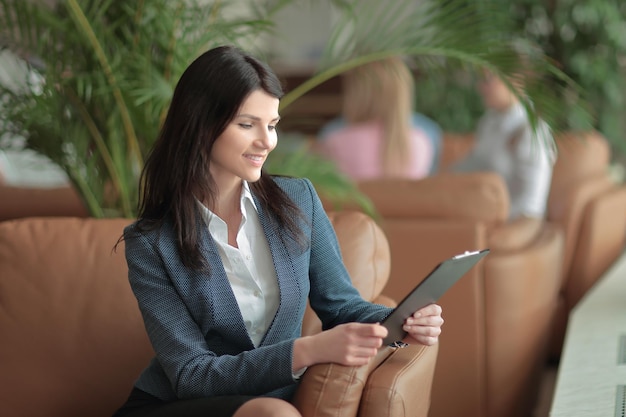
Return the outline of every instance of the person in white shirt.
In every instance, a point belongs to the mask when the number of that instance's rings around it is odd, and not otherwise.
[[[265,64],[234,47],[222,46],[203,53],[185,70],[175,89],[167,117],[144,167],[138,219],[126,228],[123,235],[130,284],[138,302],[156,356],[138,378],[127,401],[116,411],[115,417],[181,416],[190,417],[297,417],[301,414],[290,402],[304,369],[318,363],[336,363],[349,366],[365,365],[375,356],[388,332],[380,323],[393,309],[364,300],[352,284],[342,260],[335,232],[314,188],[308,180],[267,175],[262,168],[270,152],[276,147],[279,101],[283,94],[279,79]],[[440,305],[429,304],[405,320],[406,343],[437,344],[443,322]],[[308,301],[321,320],[324,330],[311,336],[302,337],[302,321]]]
[[[534,131],[526,110],[516,94],[499,78],[490,73],[486,72],[478,87],[484,103],[486,111],[479,121],[475,135],[475,145],[467,157],[451,167],[455,172],[488,171],[495,172],[501,175],[506,183],[510,199],[510,209],[509,220],[526,219],[544,219],[556,153],[550,127],[540,118]]]

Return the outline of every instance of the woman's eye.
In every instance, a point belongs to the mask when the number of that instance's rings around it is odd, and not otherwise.
[[[268,130],[273,131],[277,128],[276,127],[275,125],[269,125],[268,128]]]
[[[252,126],[251,124],[241,123],[240,122],[239,126],[245,129],[249,129],[253,127]]]

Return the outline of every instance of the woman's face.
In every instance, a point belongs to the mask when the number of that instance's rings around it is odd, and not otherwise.
[[[489,73],[485,73],[480,81],[478,85],[478,90],[482,97],[484,105],[488,108],[499,111],[504,111],[511,107],[517,100],[515,94],[511,92],[504,82],[500,78]]]
[[[280,118],[278,113],[279,99],[272,96],[261,90],[254,90],[244,101],[234,118],[214,143],[210,159],[210,172],[219,188],[240,184],[242,179],[252,183],[260,178],[262,167],[268,155],[277,145],[276,125]]]

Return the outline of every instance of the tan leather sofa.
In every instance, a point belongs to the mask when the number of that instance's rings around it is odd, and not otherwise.
[[[391,278],[382,293],[394,299],[400,299],[441,260],[468,250],[491,249],[491,253],[449,290],[441,299],[445,320],[434,377],[430,417],[498,417],[529,416],[533,408],[540,377],[547,354],[547,340],[552,324],[560,282],[563,236],[557,226],[529,223],[505,224],[509,208],[509,201],[504,182],[495,173],[444,174],[417,181],[403,180],[380,180],[361,183],[359,188],[370,197],[380,216],[378,220],[388,238],[391,250]]]
[[[13,220],[0,223],[0,370],[0,415],[26,417],[108,417],[126,399],[134,380],[153,355],[136,302],[128,284],[123,244],[116,252],[112,249],[128,220],[123,219],[59,218],[48,217]],[[406,416],[425,417],[428,413],[432,380],[439,346],[412,345],[402,349],[383,348],[369,366],[355,368],[336,365],[319,365],[309,368],[304,376],[295,401],[305,417],[322,416],[349,417],[399,417]],[[393,305],[393,300],[379,295],[387,281],[389,270],[389,248],[383,232],[370,218],[360,213],[330,213],[346,264],[357,287],[366,298]],[[315,319],[309,315],[305,320],[306,332],[316,331]]]
[[[611,177],[609,169],[611,155],[608,141],[598,131],[584,132],[566,132],[555,136],[558,154],[554,169],[547,209],[547,220],[559,226],[564,235],[564,247],[561,286],[550,350],[550,356],[553,361],[558,361],[566,329],[569,312],[626,248],[626,186]],[[470,149],[474,140],[472,134],[447,134],[444,138],[441,164],[444,168],[463,157]]]

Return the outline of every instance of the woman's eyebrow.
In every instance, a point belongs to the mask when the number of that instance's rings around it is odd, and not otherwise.
[[[253,115],[247,114],[243,113],[245,114],[240,114],[236,116],[239,118],[247,118],[251,119],[255,121],[261,121],[261,118],[258,117]],[[281,118],[282,117],[278,116],[270,121],[274,122],[278,122]]]

